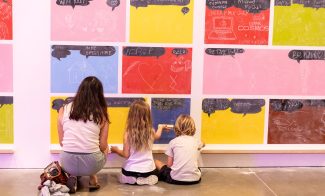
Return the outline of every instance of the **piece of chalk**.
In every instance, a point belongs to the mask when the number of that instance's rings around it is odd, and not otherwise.
[[[173,128],[175,126],[171,124],[167,124],[166,127],[169,128]],[[165,124],[160,124],[157,126],[163,126]]]

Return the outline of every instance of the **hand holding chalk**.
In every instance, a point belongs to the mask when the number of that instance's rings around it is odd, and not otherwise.
[[[167,123],[166,127],[171,129],[174,128],[174,125],[168,124]]]
[[[119,149],[117,146],[111,146],[110,148],[110,152],[113,153],[117,153]]]
[[[174,128],[174,125],[168,124],[158,124],[158,129],[167,130],[168,131]]]

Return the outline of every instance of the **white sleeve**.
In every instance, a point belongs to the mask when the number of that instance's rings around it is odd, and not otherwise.
[[[165,152],[166,155],[170,157],[174,157],[173,152],[173,141],[170,141]]]

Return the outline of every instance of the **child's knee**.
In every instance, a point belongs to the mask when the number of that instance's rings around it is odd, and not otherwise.
[[[156,168],[159,170],[165,165],[164,163],[159,160],[154,160]]]

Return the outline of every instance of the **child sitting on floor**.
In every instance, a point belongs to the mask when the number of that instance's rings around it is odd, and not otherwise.
[[[152,153],[152,148],[154,140],[160,138],[163,129],[170,129],[165,125],[159,125],[156,133],[153,128],[150,107],[145,101],[140,100],[132,103],[130,107],[126,124],[126,129],[124,134],[123,145],[123,150],[120,150],[118,147],[114,146],[111,147],[111,152],[116,153],[121,156],[128,159],[124,163],[121,174],[119,180],[122,183],[131,184],[146,185],[144,184],[153,185],[158,182],[158,172],[156,169]]]
[[[170,141],[165,153],[168,157],[167,161],[167,165],[159,160],[155,160],[156,166],[159,172],[159,180],[172,184],[185,185],[196,184],[201,181],[201,172],[198,166],[198,150],[200,150],[201,146],[200,142],[194,136],[196,130],[194,120],[188,115],[181,115],[176,119],[174,130],[177,137]]]

